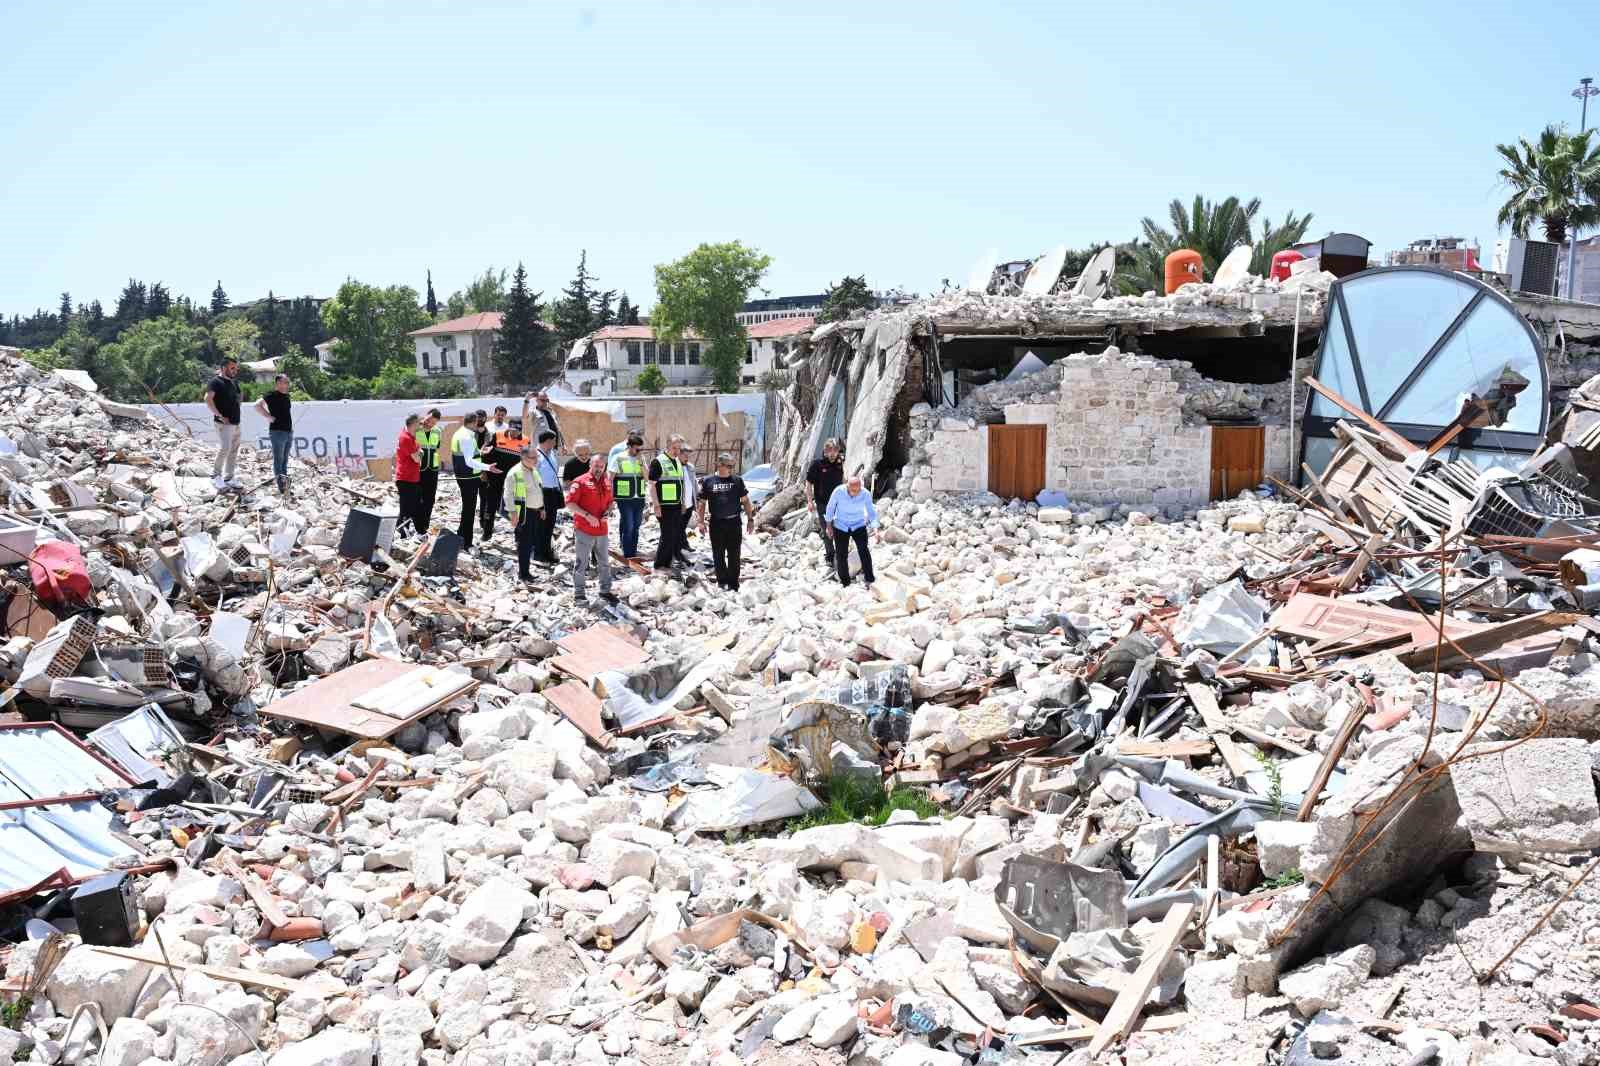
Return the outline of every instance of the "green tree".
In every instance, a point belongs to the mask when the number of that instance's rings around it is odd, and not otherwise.
[[[229,356],[242,361],[254,361],[260,358],[260,328],[246,318],[229,318],[217,324],[212,331],[212,341],[218,353],[223,356]]]
[[[493,356],[497,370],[504,380],[519,387],[540,384],[550,372],[552,335],[542,322],[543,308],[540,302],[541,292],[530,292],[527,285],[527,275],[523,264],[519,262],[505,304],[501,327]]]
[[[470,309],[466,296],[463,292],[457,291],[448,297],[445,306],[445,319],[452,320],[463,317],[469,313]]]
[[[145,307],[145,317],[150,318],[158,318],[166,315],[173,305],[170,292],[166,286],[158,282],[149,286]]]
[[[131,278],[119,296],[115,316],[118,330],[144,319],[146,315],[147,288],[143,282]]]
[[[105,346],[104,353],[107,358],[123,361],[130,373],[132,382],[127,394],[112,397],[120,400],[147,401],[150,396],[166,397],[169,391],[180,384],[201,382],[204,372],[198,357],[205,351],[208,339],[204,330],[186,323],[179,316],[170,315],[135,324],[123,332],[115,343]]]
[[[657,336],[669,342],[681,340],[686,332],[694,330],[709,343],[702,360],[711,371],[714,387],[723,392],[737,392],[748,339],[736,317],[752,288],[758,284],[771,263],[771,258],[736,241],[716,244],[703,244],[676,262],[655,266],[657,300],[650,319]]]
[[[292,392],[297,390],[311,399],[329,399],[328,393],[330,382],[329,376],[317,366],[314,360],[298,352],[291,351],[284,356],[279,365],[280,371],[290,378]]]
[[[1258,235],[1254,244],[1249,272],[1264,278],[1270,273],[1273,257],[1278,253],[1302,241],[1313,218],[1311,212],[1299,217],[1291,210],[1281,224],[1275,226],[1269,218],[1263,217]]]
[[[467,309],[466,313],[503,311],[505,302],[508,271],[504,268],[497,269],[490,265],[482,274],[471,281],[464,292]]]
[[[817,317],[819,323],[843,320],[850,318],[861,312],[869,311],[876,306],[876,299],[868,287],[864,276],[847,276],[839,282],[830,285],[826,292],[822,307]]]
[[[563,291],[563,298],[556,301],[552,309],[552,319],[556,329],[560,350],[569,350],[573,342],[594,331],[594,304],[596,293],[593,276],[586,269],[586,250],[580,253],[580,260],[573,280]]]
[[[72,317],[73,311],[71,297],[69,292],[61,293],[58,315],[63,332],[65,331]]]
[[[639,321],[638,309],[631,303],[625,290],[621,295],[618,305],[616,316],[616,322],[620,325],[637,325]]]
[[[277,358],[283,355],[288,343],[286,336],[287,313],[280,314],[279,303],[270,289],[268,297],[259,307],[256,318],[260,330],[259,347],[266,357]]]
[[[211,295],[210,310],[213,318],[219,317],[229,309],[229,302],[219,278]]]
[[[613,306],[613,301],[616,295],[616,290],[606,290],[595,295],[593,305],[592,328],[597,329],[613,324],[617,321],[617,316]]]
[[[1271,255],[1301,239],[1313,216],[1297,216],[1291,211],[1278,227],[1264,220],[1259,238],[1252,231],[1262,203],[1257,197],[1244,202],[1234,196],[1215,203],[1197,195],[1188,207],[1180,199],[1171,200],[1168,210],[1170,229],[1147,217],[1141,221],[1141,237],[1116,247],[1120,270],[1115,281],[1122,292],[1135,294],[1147,291],[1164,292],[1165,260],[1170,252],[1186,248],[1200,253],[1207,279],[1213,277],[1220,263],[1237,247],[1254,243],[1251,271],[1263,275],[1267,269],[1256,265],[1264,261],[1269,267]]]
[[[425,302],[424,307],[431,319],[436,319],[438,311],[438,303],[435,294],[431,278],[431,268],[427,273]]]
[[[414,347],[407,334],[428,324],[426,312],[419,306],[416,291],[408,286],[377,287],[349,280],[322,307],[322,321],[329,335],[339,338],[332,351],[334,375],[370,380],[378,375],[385,362],[394,359],[405,361],[414,359]]]
[[[1499,144],[1495,147],[1505,164],[1497,176],[1512,191],[1497,213],[1497,225],[1508,226],[1516,237],[1526,238],[1534,221],[1541,223],[1546,240],[1560,243],[1600,224],[1600,144],[1594,144],[1595,130],[1571,135],[1563,125],[1547,125],[1535,144],[1521,137],[1516,145]]]
[[[636,388],[641,392],[648,395],[660,395],[667,386],[667,379],[657,365],[652,364],[645,367],[638,375],[635,382]]]

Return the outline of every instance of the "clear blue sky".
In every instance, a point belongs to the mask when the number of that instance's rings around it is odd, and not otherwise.
[[[1495,239],[1496,144],[1578,115],[1569,93],[1580,74],[1600,75],[1600,3],[1572,1],[1529,9],[1483,0],[1327,4],[983,3],[628,4],[616,3],[56,3],[14,0],[0,7],[6,54],[0,84],[0,312],[53,308],[62,290],[110,304],[129,275],[205,300],[219,277],[233,299],[332,293],[344,277],[421,287],[431,267],[440,301],[486,265],[525,261],[533,284],[551,294],[569,278],[581,247],[602,283],[652,303],[652,267],[706,241],[740,239],[772,255],[771,294],[815,292],[846,272],[924,292],[964,276],[986,248],[1020,259],[1055,244],[1131,238],[1142,215],[1162,216],[1171,197],[1257,195],[1274,219],[1288,209],[1316,212],[1313,232],[1355,230],[1385,251],[1430,234]]]

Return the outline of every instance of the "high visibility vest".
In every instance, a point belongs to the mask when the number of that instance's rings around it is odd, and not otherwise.
[[[641,499],[643,495],[643,481],[645,469],[643,461],[636,457],[631,457],[624,453],[618,457],[617,464],[618,468],[614,478],[614,493],[617,500]]]
[[[512,491],[512,502],[515,512],[513,520],[520,522],[523,513],[527,508],[529,484],[533,474],[525,465],[520,462],[508,473],[507,482]]]
[[[495,447],[500,450],[518,453],[527,445],[527,440],[514,430],[508,428],[496,434],[495,441]]]
[[[440,431],[437,427],[431,430],[418,429],[415,434],[419,449],[422,453],[420,469],[424,471],[431,470],[437,470],[439,466],[439,458],[438,454],[441,438]]]
[[[465,460],[463,444],[469,431],[463,428],[453,436],[451,447],[453,472],[457,479],[473,479],[479,476],[478,472],[472,469]]]
[[[679,463],[665,453],[661,453],[657,460],[661,469],[661,478],[658,483],[658,500],[663,505],[679,505],[682,499],[682,469]]]

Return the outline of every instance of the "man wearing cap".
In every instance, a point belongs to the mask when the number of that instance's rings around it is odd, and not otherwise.
[[[235,357],[226,356],[218,374],[209,382],[205,395],[205,403],[212,414],[219,440],[219,448],[214,462],[213,485],[218,490],[240,487],[235,477],[240,434],[240,390],[237,380],[239,363]]]
[[[729,453],[721,453],[716,458],[716,473],[703,479],[697,509],[697,525],[700,531],[706,532],[708,511],[713,564],[718,586],[733,591],[738,591],[739,585],[742,532],[739,514],[742,507],[746,518],[745,528],[753,534],[755,511],[743,479],[734,474],[734,461]]]
[[[593,456],[587,472],[572,480],[565,491],[565,501],[573,516],[575,557],[573,576],[576,601],[585,603],[587,575],[591,568],[598,572],[600,598],[613,603],[616,599],[611,590],[607,513],[614,497],[603,457]]]
[[[556,453],[557,434],[553,430],[545,429],[538,432],[538,446],[535,457],[535,467],[541,492],[534,546],[534,560],[547,565],[553,565],[557,562],[552,543],[557,515],[563,504],[563,495],[560,478],[560,468]]]
[[[642,457],[643,438],[639,433],[631,431],[623,443],[623,450],[612,454],[608,466],[614,488],[615,500],[619,517],[621,552],[625,559],[638,559],[638,539],[645,503],[645,477],[646,465]]]

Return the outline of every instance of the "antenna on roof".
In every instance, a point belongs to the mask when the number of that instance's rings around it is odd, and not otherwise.
[[[1071,290],[1071,296],[1097,299],[1106,295],[1109,291],[1112,278],[1115,272],[1115,252],[1113,247],[1109,245],[1093,256]]]
[[[967,291],[985,295],[988,291],[998,262],[998,249],[993,249],[980,256],[973,268],[965,287]]]
[[[1022,292],[1029,295],[1047,295],[1052,291],[1064,267],[1067,250],[1065,243],[1051,249],[1032,264],[1022,282]]]

